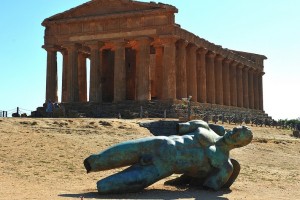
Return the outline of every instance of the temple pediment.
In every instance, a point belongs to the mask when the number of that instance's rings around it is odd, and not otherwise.
[[[150,3],[141,2],[130,0],[92,0],[88,2],[76,7],[48,18],[44,20],[43,25],[44,25],[48,22],[65,21],[65,20],[85,18],[107,16],[112,15],[116,16],[117,15],[127,14],[134,13],[132,14],[143,13],[148,13],[153,11],[162,10],[169,11],[174,13],[177,12],[176,7],[170,5],[152,2]]]

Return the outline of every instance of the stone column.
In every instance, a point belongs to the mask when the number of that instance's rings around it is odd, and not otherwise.
[[[187,98],[187,82],[186,63],[186,48],[188,44],[189,43],[185,40],[180,40],[177,42],[176,61],[176,67],[177,65],[176,72],[176,95],[177,99]]]
[[[58,86],[57,75],[57,50],[52,46],[44,46],[44,48],[47,52],[47,65],[46,84],[46,103],[49,99],[50,100],[53,102],[57,102],[58,100],[57,90]]]
[[[259,95],[259,109],[262,111],[264,111],[263,98],[263,76],[265,73],[263,72],[262,71],[258,77],[258,81]]]
[[[114,63],[114,102],[123,101],[126,99],[126,77],[125,58],[125,44],[127,44],[123,41],[117,41],[119,42],[114,42],[114,46],[112,50],[114,50],[115,54]]]
[[[78,76],[78,46],[75,44],[67,44],[63,46],[67,49],[68,53],[68,78],[67,89],[68,93],[67,98],[67,102],[78,102],[79,100],[79,95]]]
[[[236,78],[237,76],[237,106],[239,107],[243,107],[243,75],[242,71],[244,66],[243,64],[238,64],[237,69],[237,73]]]
[[[222,62],[224,58],[224,57],[218,54],[215,58],[215,82],[216,100],[216,104],[223,105],[223,79],[222,74],[223,76],[222,67]]]
[[[207,102],[213,104],[215,104],[215,76],[214,71],[215,73],[214,66],[214,59],[216,55],[214,52],[210,51],[208,51],[206,55],[206,68],[207,78],[206,82],[207,86]]]
[[[226,58],[226,59],[223,60],[223,78],[222,76],[223,80],[223,101],[224,105],[230,106],[231,105],[230,102],[230,70],[229,65],[232,60]]]
[[[92,102],[102,102],[102,88],[101,79],[102,73],[101,60],[102,58],[100,49],[103,44],[104,43],[94,42],[89,42],[85,44],[90,48],[90,82],[89,101]]]
[[[201,103],[207,103],[207,94],[206,75],[206,54],[208,50],[204,48],[200,48],[197,52],[197,92],[198,98],[197,96],[197,101]]]
[[[156,79],[157,83],[155,84],[157,93],[157,99],[162,99],[162,93],[163,86],[162,88],[163,70],[163,47],[161,43],[160,44],[156,44],[154,45],[155,51],[155,63]]]
[[[244,108],[249,108],[249,89],[248,82],[249,82],[248,78],[248,74],[249,68],[246,66],[245,66],[242,72],[243,74],[242,78],[243,84],[243,104]]]
[[[151,40],[149,38],[145,37],[137,39],[137,43],[135,47],[136,51],[136,99],[139,101],[147,100],[151,100],[150,76],[150,44]]]
[[[68,54],[67,49],[66,51],[65,49],[61,51],[63,58],[63,62],[62,79],[62,93],[61,102],[67,102],[68,96],[67,86],[68,84]]]
[[[253,76],[253,81],[254,97],[254,109],[259,110],[259,90],[258,79],[259,73],[258,71],[254,71]]]
[[[248,78],[249,94],[249,107],[250,109],[254,109],[254,91],[253,76],[253,68],[250,68],[249,71]]]
[[[163,44],[164,49],[163,56],[163,66],[162,91],[162,99],[176,99],[176,65],[175,60],[176,52],[176,48],[175,44],[177,40],[176,38],[169,37],[167,38],[162,38],[161,40]]]
[[[157,84],[158,81],[157,80],[158,78],[156,70],[156,55],[155,48],[152,43],[150,47],[150,81],[151,95],[151,99],[157,99],[158,95],[158,91],[157,89],[159,86]]]
[[[230,64],[230,100],[231,106],[233,106],[237,107],[237,76],[236,78],[237,74],[237,63],[236,61],[232,61]]]
[[[195,44],[189,44],[187,47],[187,53],[186,51],[187,57],[186,61],[187,77],[187,96],[192,96],[191,102],[192,101],[197,102],[197,77],[196,72],[197,74],[197,69],[196,65],[197,61],[196,53],[197,47]]]
[[[86,61],[87,55],[86,55],[82,52],[80,52],[78,56],[78,75],[79,99],[80,102],[87,102],[87,82]]]

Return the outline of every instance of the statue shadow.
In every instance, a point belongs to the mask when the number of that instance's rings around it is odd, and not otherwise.
[[[78,198],[87,199],[164,199],[168,200],[175,199],[189,198],[197,200],[209,199],[212,200],[228,200],[228,198],[222,196],[225,194],[231,193],[231,189],[225,189],[218,191],[206,190],[202,190],[193,188],[189,188],[184,190],[183,189],[177,190],[179,191],[174,191],[159,189],[147,189],[137,193],[119,194],[101,195],[95,191],[96,192],[89,192],[74,194],[59,194],[58,196],[62,197],[71,198],[75,198],[80,199]]]

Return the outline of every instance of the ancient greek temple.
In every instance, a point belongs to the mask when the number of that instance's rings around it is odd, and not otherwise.
[[[45,28],[45,42],[43,47],[47,52],[46,100],[58,101],[58,94],[57,54],[61,53],[63,58],[62,65],[62,87],[61,102],[119,102],[127,100],[139,101],[158,100],[173,100],[192,97],[192,101],[202,103],[238,107],[263,111],[263,80],[264,70],[263,61],[267,58],[263,55],[227,49],[206,40],[180,27],[175,21],[175,15],[179,10],[174,6],[153,2],[147,3],[130,0],[92,0],[79,6],[45,19],[42,24]],[[90,60],[90,74],[87,74],[87,59]],[[90,86],[88,91],[86,85]]]

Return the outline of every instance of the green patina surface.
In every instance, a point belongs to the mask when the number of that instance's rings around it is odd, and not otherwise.
[[[124,142],[111,147],[104,151],[90,156],[83,161],[88,173],[128,166],[128,168],[118,173],[98,181],[97,186],[99,193],[103,194],[112,193],[118,193],[137,192],[158,181],[173,174],[184,174],[176,180],[171,180],[166,184],[183,184],[196,183],[201,186],[215,190],[225,187],[230,187],[240,171],[238,162],[229,158],[229,152],[231,149],[244,146],[250,143],[253,137],[250,129],[244,126],[237,127],[230,131],[225,133],[225,129],[221,126],[213,125],[209,125],[205,122],[200,120],[194,120],[184,123],[179,123],[177,127],[178,135],[166,136],[156,136]]]

